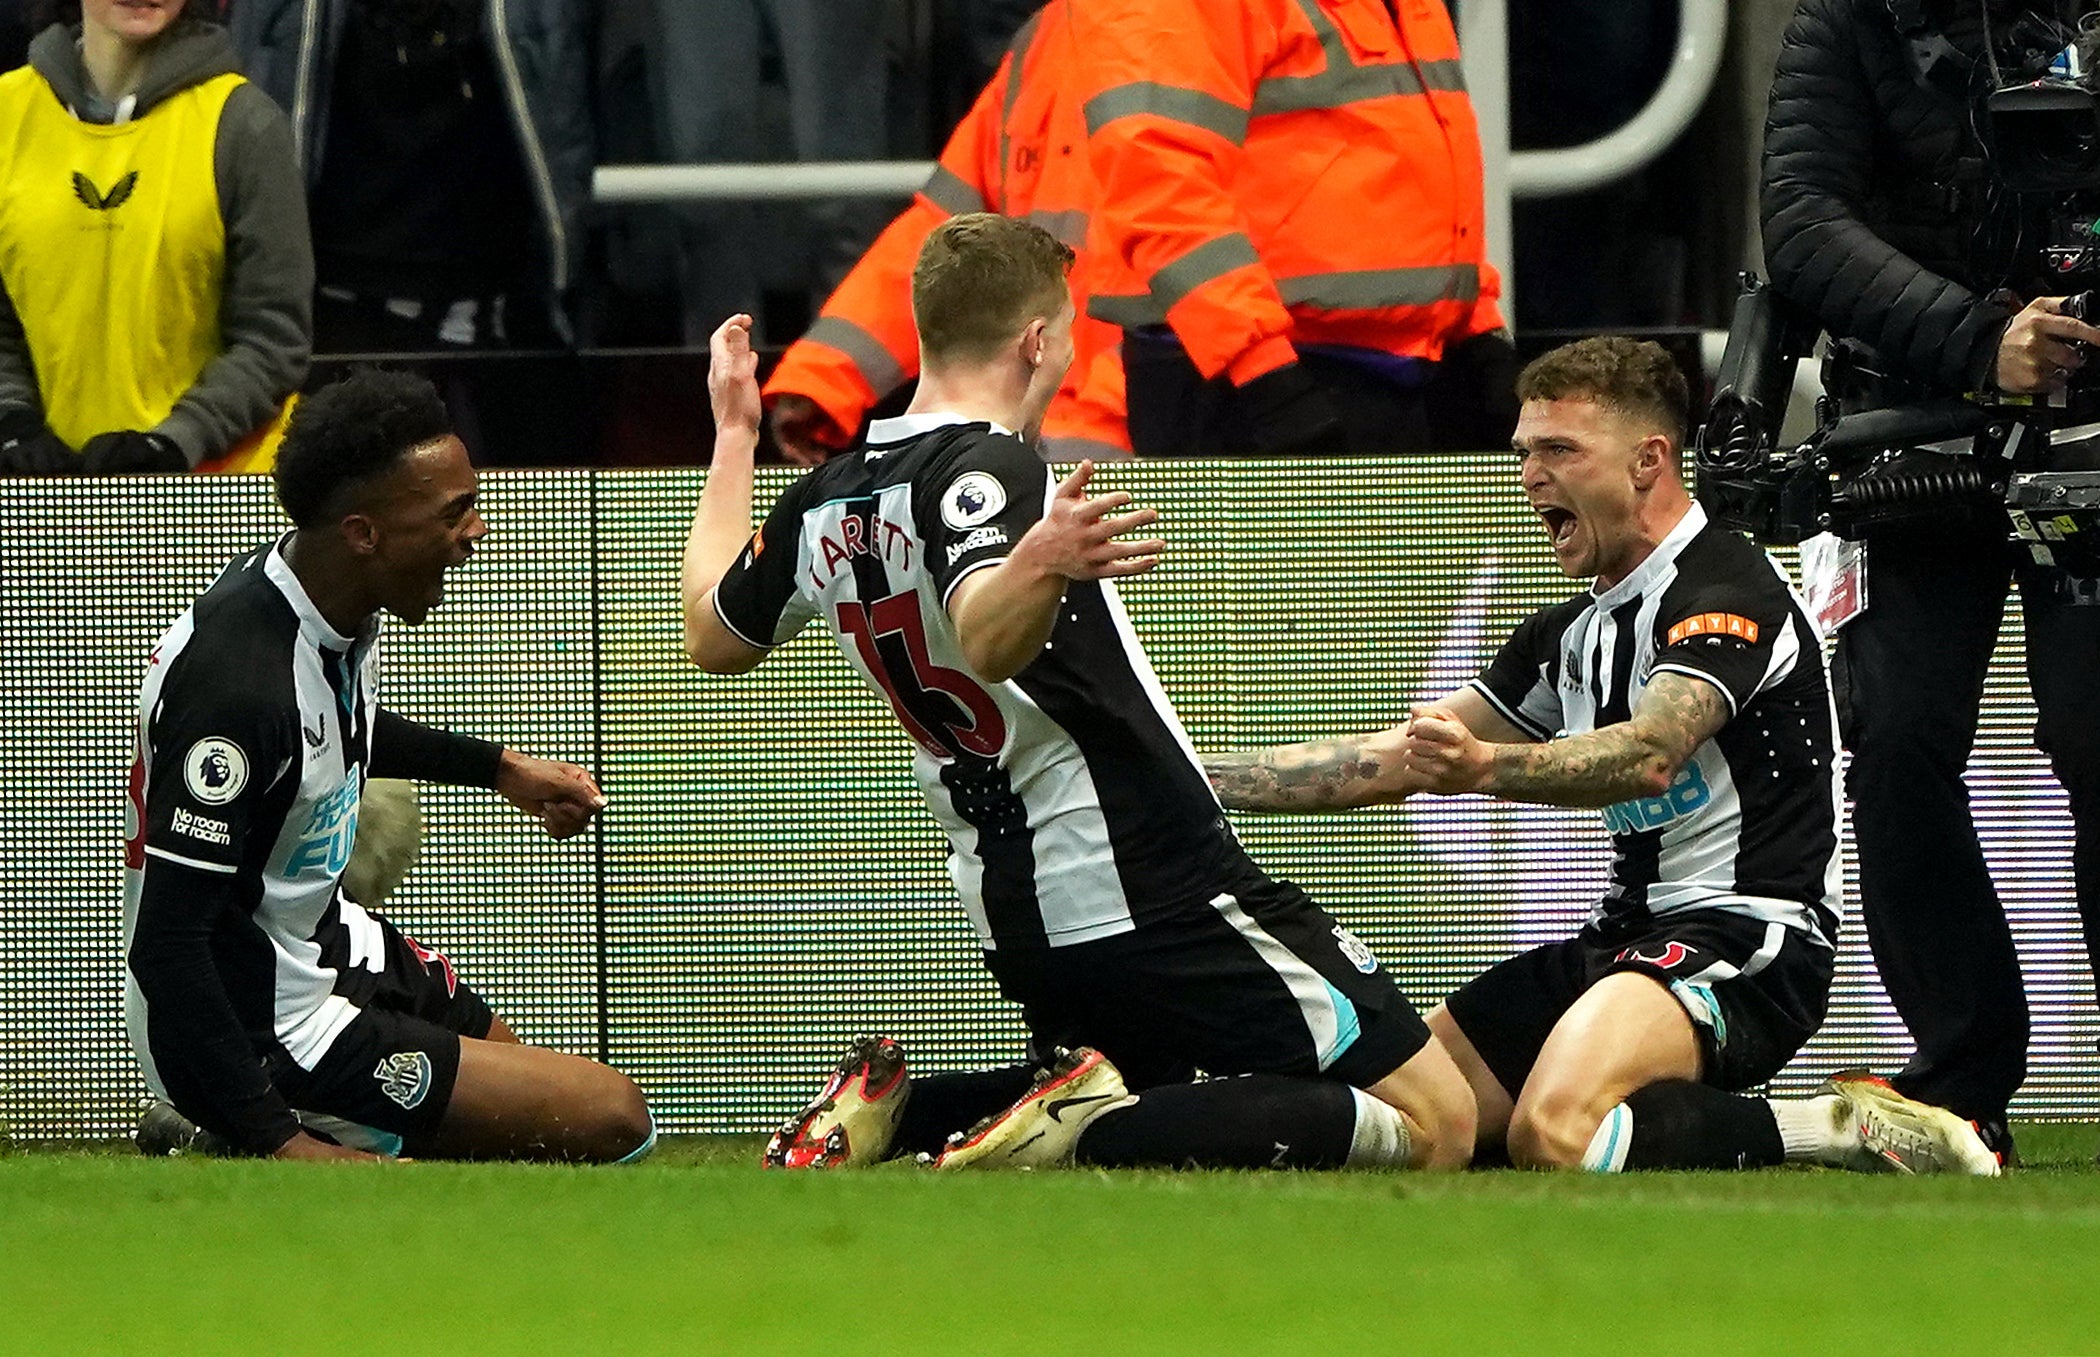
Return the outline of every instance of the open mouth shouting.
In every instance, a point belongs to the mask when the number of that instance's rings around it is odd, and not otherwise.
[[[1536,506],[1556,553],[1562,551],[1572,544],[1579,525],[1577,517],[1573,512],[1563,507],[1551,505]]]

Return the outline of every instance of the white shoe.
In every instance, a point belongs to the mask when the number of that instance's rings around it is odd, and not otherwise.
[[[902,1047],[887,1038],[856,1037],[818,1097],[776,1131],[767,1145],[762,1162],[767,1168],[822,1169],[879,1163],[887,1155],[911,1088]]]
[[[1817,1093],[1838,1096],[1859,1136],[1859,1147],[1848,1166],[1859,1170],[1913,1174],[1949,1173],[1976,1176],[1999,1176],[2002,1167],[1996,1155],[1986,1146],[1974,1124],[1945,1109],[1904,1097],[1885,1081],[1862,1071],[1849,1071],[1830,1078]]]
[[[1033,1085],[1010,1108],[953,1137],[931,1166],[936,1169],[1051,1167],[1068,1163],[1083,1129],[1099,1114],[1134,1102],[1115,1066],[1096,1049],[1081,1048],[1059,1052],[1051,1067],[1039,1072]]]

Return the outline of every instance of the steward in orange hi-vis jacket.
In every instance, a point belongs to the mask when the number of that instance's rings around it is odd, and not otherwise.
[[[1079,0],[1071,20],[1097,194],[1088,242],[1089,314],[1123,327],[1132,439],[1140,455],[1289,451],[1384,451],[1448,441],[1506,445],[1514,413],[1514,363],[1496,304],[1500,282],[1484,257],[1481,149],[1450,16],[1437,0]]]
[[[1115,325],[1086,317],[1088,264],[1083,248],[1094,198],[1081,101],[1073,92],[1067,0],[1053,0],[1021,29],[1003,61],[945,147],[936,171],[905,211],[884,231],[827,302],[819,319],[785,354],[763,389],[777,441],[791,460],[813,462],[849,443],[874,405],[918,372],[918,344],[911,309],[911,271],[928,232],[951,215],[989,210],[1033,220],[1080,253],[1070,278],[1080,316],[1074,327],[1075,361],[1044,422],[1044,453],[1057,460],[1129,456]]]

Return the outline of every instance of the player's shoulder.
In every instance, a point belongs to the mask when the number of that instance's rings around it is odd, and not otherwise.
[[[974,469],[1006,474],[1019,470],[1041,475],[1044,465],[1034,449],[1017,435],[983,421],[945,423],[892,444],[870,443],[865,455],[871,463],[888,462],[890,476],[908,475],[919,483],[944,482],[943,478]]]
[[[1709,523],[1684,546],[1677,558],[1675,576],[1666,594],[1664,612],[1677,605],[1716,599],[1734,600],[1784,611],[1792,606],[1788,583],[1765,551],[1742,534]]]
[[[1680,562],[1719,569],[1735,569],[1766,575],[1770,575],[1769,558],[1764,550],[1744,534],[1709,521],[1686,544],[1680,556]]]
[[[870,445],[861,453],[877,485],[911,485],[914,519],[926,529],[938,521],[952,530],[973,528],[1000,516],[1011,505],[1038,503],[1048,484],[1049,469],[1033,447],[1015,434],[984,421],[949,421],[926,427],[902,420],[879,422],[871,428]]]
[[[268,547],[235,558],[192,607],[190,635],[182,651],[182,664],[170,677],[181,676],[186,689],[222,689],[264,702],[281,687],[288,696],[291,691],[291,661],[300,636],[300,620],[290,601],[265,572]]]
[[[231,560],[194,604],[200,630],[208,623],[214,630],[231,633],[257,630],[266,632],[297,631],[297,614],[283,592],[269,576],[268,565],[271,547],[264,545]]]

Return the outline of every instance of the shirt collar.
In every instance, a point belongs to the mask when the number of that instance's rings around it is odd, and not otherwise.
[[[903,415],[871,421],[866,442],[872,446],[895,444],[930,433],[938,429],[958,424],[985,423],[996,433],[1015,437],[1013,431],[995,422],[944,411],[928,411]]]
[[[315,645],[337,651],[348,651],[361,641],[368,640],[377,633],[377,615],[367,620],[358,637],[348,637],[336,631],[315,605],[283,553],[291,534],[287,533],[272,546],[264,560],[264,573],[291,605],[300,622],[302,633]]]
[[[1707,517],[1702,506],[1695,499],[1686,512],[1640,564],[1610,588],[1599,591],[1593,582],[1591,591],[1599,606],[1609,608],[1641,594],[1670,566],[1686,544],[1707,526]]]

